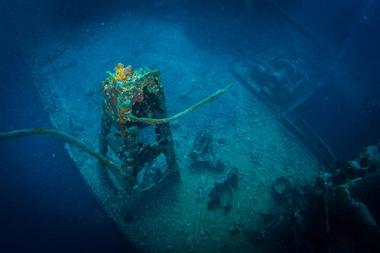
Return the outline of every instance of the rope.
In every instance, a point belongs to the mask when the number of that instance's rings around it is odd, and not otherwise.
[[[124,174],[120,167],[115,164],[108,158],[101,154],[95,150],[90,146],[80,140],[76,137],[63,131],[57,129],[45,128],[30,128],[28,129],[24,129],[5,132],[0,133],[0,140],[5,140],[34,135],[44,135],[55,136],[63,138],[66,142],[73,145],[86,152],[97,160],[104,165],[110,168],[114,172],[120,176],[124,178]]]
[[[44,135],[55,136],[63,138],[66,142],[73,145],[86,152],[90,155],[96,159],[102,164],[108,167],[115,173],[121,177],[125,179],[125,174],[120,167],[113,163],[110,159],[103,155],[98,152],[90,146],[85,143],[76,137],[72,135],[61,130],[49,128],[30,128],[28,129],[23,129],[6,132],[0,132],[0,141],[5,140],[28,136],[39,135]],[[219,90],[183,111],[170,117],[166,118],[159,119],[149,118],[142,118],[136,117],[131,114],[129,117],[132,121],[137,122],[148,124],[164,124],[182,117],[198,108],[203,105],[207,104],[215,100],[216,98],[225,93],[230,89],[232,85],[229,85],[224,88]]]
[[[228,85],[205,98],[183,111],[172,116],[165,118],[158,119],[154,118],[150,118],[138,117],[134,116],[132,113],[128,115],[128,119],[131,121],[141,123],[154,125],[155,124],[164,124],[182,117],[192,112],[198,108],[213,101],[218,97],[222,95],[228,91],[232,86],[233,85]]]

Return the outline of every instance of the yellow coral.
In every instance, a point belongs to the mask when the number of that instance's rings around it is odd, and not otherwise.
[[[126,68],[122,63],[118,63],[114,70],[115,70],[114,80],[119,81],[126,81],[127,79],[133,72],[131,65],[128,65]]]

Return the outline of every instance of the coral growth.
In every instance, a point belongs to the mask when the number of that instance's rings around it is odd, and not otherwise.
[[[144,79],[144,76],[150,71],[146,69],[139,69],[134,71],[131,65],[125,67],[122,63],[118,63],[114,69],[114,73],[108,72],[108,76],[103,83],[103,90],[105,94],[106,106],[106,111],[112,116],[113,120],[121,125],[123,125],[130,121],[130,116],[132,113],[132,106],[137,104],[143,102],[145,98],[144,93],[144,89],[148,86],[152,84]]]
[[[126,81],[133,78],[134,77],[134,73],[131,65],[128,65],[126,68],[122,63],[118,63],[118,65],[114,68],[115,72],[115,73],[114,77],[115,81],[122,81],[120,82]]]

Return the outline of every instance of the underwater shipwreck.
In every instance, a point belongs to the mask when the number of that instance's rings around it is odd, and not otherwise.
[[[323,56],[316,51],[323,50],[319,38],[279,6],[274,5],[277,14],[284,18],[289,30],[281,35],[282,25],[270,31],[293,41],[279,45],[258,46],[243,59],[205,53],[197,54],[198,50],[178,27],[128,16],[109,30],[103,28],[86,40],[79,36],[70,35],[71,42],[57,45],[57,38],[38,42],[31,63],[35,86],[55,128],[32,128],[0,133],[0,141],[35,135],[46,135],[61,138],[66,142],[65,147],[97,202],[126,238],[142,252],[337,252],[340,236],[348,230],[358,230],[358,242],[351,246],[377,250],[376,241],[380,235],[375,216],[365,201],[376,193],[380,177],[380,143],[369,146],[350,160],[339,160],[328,145],[299,113],[298,108],[308,101],[337,69],[345,49],[335,57]],[[170,41],[171,47],[164,46]]]

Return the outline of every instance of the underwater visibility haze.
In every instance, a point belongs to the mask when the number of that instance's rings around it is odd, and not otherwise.
[[[346,252],[380,252],[380,205],[378,199],[380,192],[380,4],[377,0],[308,0],[111,0],[107,1],[39,0],[0,0],[0,77],[0,252]]]

